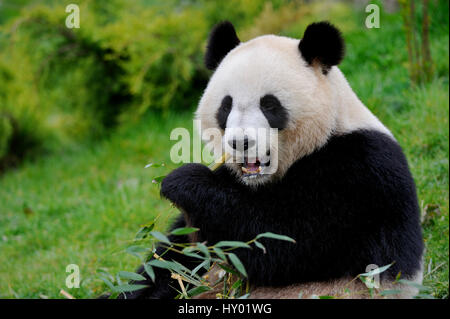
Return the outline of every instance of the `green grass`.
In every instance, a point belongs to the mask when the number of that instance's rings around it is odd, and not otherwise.
[[[134,236],[141,224],[148,223],[160,213],[170,211],[169,204],[159,198],[159,187],[152,183],[152,178],[163,174],[175,166],[168,161],[171,142],[167,135],[173,128],[191,126],[191,114],[183,114],[176,117],[159,118],[150,116],[136,127],[125,129],[101,143],[86,145],[32,162],[25,163],[20,169],[9,172],[0,179],[0,297],[36,298],[42,294],[51,298],[60,297],[59,290],[65,287],[65,266],[71,263],[79,264],[84,285],[81,289],[72,289],[71,293],[77,297],[95,297],[99,292],[100,281],[92,282],[90,278],[98,267],[110,268],[114,271],[126,269],[133,270],[139,262],[121,251]],[[165,168],[143,168],[148,162],[166,162],[169,166]],[[158,229],[164,228],[170,216],[162,215],[157,224]]]
[[[418,87],[411,87],[406,66],[407,57],[406,50],[398,50],[405,47],[401,19],[398,15],[383,16],[384,24],[389,26],[376,30],[356,30],[346,34],[348,55],[341,68],[355,91],[363,102],[370,108],[393,133],[405,151],[417,186],[419,201],[423,211],[428,211],[429,216],[424,223],[424,238],[427,250],[424,262],[425,266],[424,284],[431,287],[435,297],[448,298],[449,290],[448,264],[449,252],[449,169],[449,111],[448,48],[449,44],[448,31],[448,22],[442,26],[443,30],[433,29],[431,48],[436,75],[432,82]]]
[[[141,225],[158,216],[157,229],[163,230],[176,211],[170,208],[168,203],[160,199],[158,186],[151,182],[152,178],[163,174],[176,166],[168,162],[170,146],[175,142],[169,140],[169,133],[173,127],[191,128],[192,113],[170,114],[166,117],[150,114],[137,124],[122,128],[103,141],[87,143],[51,154],[34,161],[27,161],[19,168],[0,177],[0,298],[18,298],[61,297],[59,291],[62,287],[76,297],[95,297],[105,288],[95,274],[97,268],[103,267],[114,273],[120,270],[133,270],[139,261],[122,251]],[[358,96],[392,131],[405,151],[416,182],[420,204],[429,213],[424,225],[424,238],[427,248],[425,259],[425,283],[436,297],[448,298],[449,217],[448,184],[449,133],[448,50],[448,19],[442,30],[434,30],[431,37],[432,50],[436,71],[435,79],[429,84],[411,87],[406,66],[406,51],[399,15],[383,16],[381,29],[363,30],[360,16],[342,22],[346,30],[347,54],[341,67]],[[72,263],[79,264],[83,283],[80,289],[65,289],[65,266]],[[170,164],[167,168],[143,168],[148,162],[163,162]]]

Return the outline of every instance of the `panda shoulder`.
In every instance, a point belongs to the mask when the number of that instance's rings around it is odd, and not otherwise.
[[[331,138],[327,146],[326,154],[330,158],[334,158],[337,166],[347,169],[351,169],[360,174],[369,175],[377,179],[381,180],[387,176],[391,176],[410,175],[406,157],[399,143],[395,140],[393,136],[382,131],[371,129],[359,129],[351,132]]]

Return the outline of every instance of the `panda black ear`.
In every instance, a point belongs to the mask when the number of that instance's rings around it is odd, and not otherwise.
[[[343,39],[341,33],[338,29],[328,22],[311,23],[305,30],[303,38],[299,44],[299,49],[304,59],[311,65],[315,62],[319,62],[325,75],[331,67],[340,63],[344,56],[345,48]]]
[[[233,25],[229,21],[225,21],[216,25],[212,30],[210,34],[207,46],[205,57],[205,63],[206,67],[210,70],[214,70],[218,66],[222,60],[227,54],[230,51],[238,45],[239,45],[240,41],[237,36]]]

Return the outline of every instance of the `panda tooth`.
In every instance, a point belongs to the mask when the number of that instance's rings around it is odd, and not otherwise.
[[[248,173],[248,171],[245,167],[241,167],[242,172],[246,174]]]

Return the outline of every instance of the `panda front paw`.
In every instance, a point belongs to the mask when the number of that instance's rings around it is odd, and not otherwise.
[[[210,185],[213,175],[209,168],[201,164],[191,163],[190,164],[186,164],[174,170],[164,178],[161,184],[161,195],[169,200],[178,206],[186,208],[187,202],[195,202],[195,194],[203,187]]]

